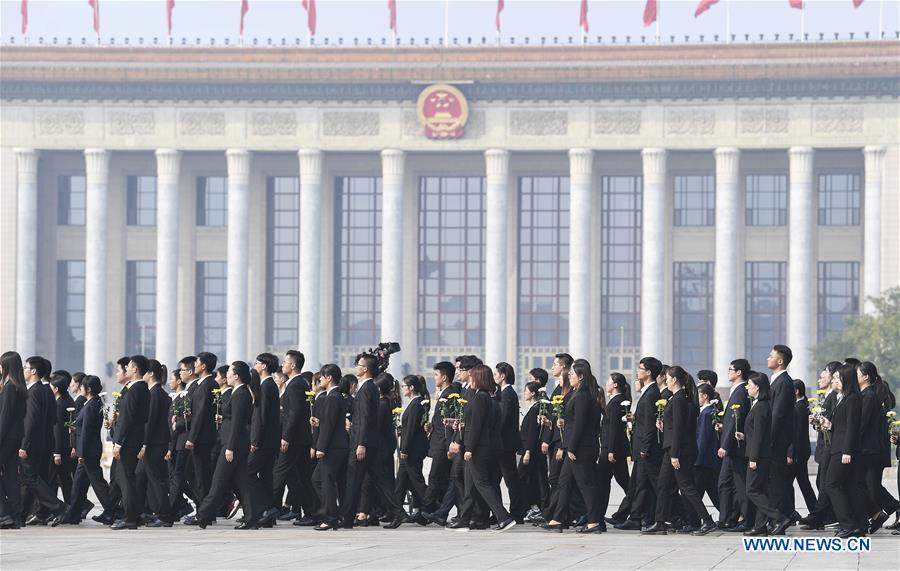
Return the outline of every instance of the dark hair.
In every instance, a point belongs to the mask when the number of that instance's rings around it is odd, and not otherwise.
[[[525,389],[536,395],[537,395],[542,387],[541,383],[538,381],[532,381],[525,384]]]
[[[682,367],[675,365],[667,367],[665,372],[667,376],[671,376],[678,383],[680,387],[685,388],[688,383],[688,374]]]
[[[448,382],[450,382],[454,379],[455,369],[454,364],[447,361],[441,361],[434,365],[433,369],[446,377]]]
[[[802,380],[798,379],[794,379],[793,385],[795,392],[799,393],[800,397],[806,397],[806,389],[805,384]]]
[[[847,357],[846,359],[845,357],[843,364],[848,364],[854,366],[854,367],[858,366],[861,362],[860,360],[854,357]]]
[[[374,380],[375,385],[379,390],[379,396],[389,402],[392,409],[398,406],[397,399],[395,397],[395,379],[389,372],[382,372]]]
[[[78,385],[81,386],[86,375],[82,372],[77,372],[72,375],[72,376],[69,383],[74,382]]]
[[[321,367],[320,371],[323,381],[325,377],[330,377],[336,382],[340,384],[342,380],[340,368],[335,364],[326,364]]]
[[[150,369],[153,373],[159,383],[165,383],[167,375],[168,370],[166,366],[155,359],[150,359]]]
[[[69,383],[65,376],[59,375],[52,375],[50,381],[50,385],[58,390],[61,395],[66,392],[68,388]]]
[[[615,372],[610,374],[610,378],[619,394],[623,394],[624,400],[631,400],[631,390],[626,378],[622,373]]]
[[[66,379],[67,385],[72,379],[72,375],[68,371],[63,369],[59,369],[51,373],[51,377],[62,377]]]
[[[418,396],[427,396],[427,390],[425,390],[424,384],[419,376],[415,375],[406,375],[403,379],[403,384],[410,387]]]
[[[511,385],[515,385],[515,372],[513,367],[509,363],[501,362],[496,365],[495,369],[500,375],[504,375],[506,378],[506,384]]]
[[[177,369],[173,369],[170,373],[171,377],[175,380],[176,387],[184,388],[185,384],[181,378],[180,373]]]
[[[784,362],[784,366],[786,369],[792,360],[793,356],[791,349],[787,345],[773,345],[773,350],[781,357]]]
[[[490,368],[484,365],[476,365],[470,372],[469,385],[476,390],[482,390],[491,393],[496,387],[492,372]]]
[[[748,380],[751,372],[751,366],[748,360],[744,358],[738,358],[740,359],[733,360],[730,364],[735,371],[739,373],[741,379]]]
[[[568,353],[558,353],[554,355],[554,359],[558,359],[565,369],[569,369],[573,367],[574,361],[573,357]]]
[[[857,365],[857,369],[864,375],[869,377],[869,382],[875,392],[879,402],[888,410],[892,410],[896,405],[896,401],[895,397],[890,389],[880,376],[875,365],[870,361],[866,361]]]
[[[247,385],[253,397],[254,401],[256,400],[257,392],[259,385],[258,375],[256,375],[256,387],[253,386],[253,371],[246,362],[240,361],[235,361],[231,363],[231,367],[241,383]]]
[[[194,356],[187,356],[179,360],[179,365],[184,365],[188,368],[193,372],[197,358]]]
[[[578,390],[587,390],[599,408],[605,412],[605,399],[604,392],[599,390],[589,362],[584,359],[579,359],[573,362],[573,371],[576,376],[582,378]]]
[[[127,372],[127,368],[129,363],[130,363],[131,359],[130,357],[121,357],[121,358],[117,360],[116,365],[121,369],[123,373]]]
[[[228,366],[224,365],[223,365],[216,368],[215,373],[222,376],[223,378],[227,377]]]
[[[12,351],[4,352],[0,358],[0,372],[4,378],[0,379],[5,390],[10,382],[18,394],[20,398],[27,398],[27,390],[25,381],[21,356],[16,352]]]
[[[710,384],[702,384],[697,387],[698,399],[700,394],[705,395],[709,401],[716,399],[716,393]]]
[[[197,354],[196,359],[200,361],[205,366],[207,374],[212,374],[216,367],[217,363],[217,358],[215,354],[208,352],[201,352]]]
[[[838,370],[842,386],[841,393],[845,396],[859,392],[858,378],[856,372],[856,366],[851,364],[845,363]]]
[[[49,376],[50,372],[49,364],[43,357],[37,356],[33,356],[26,359],[27,365],[36,371],[39,379],[43,379]]]
[[[50,360],[45,357],[41,357],[45,364],[46,370],[46,374],[42,376],[42,380],[48,378],[51,374],[52,368],[52,364]]]
[[[717,384],[718,376],[714,371],[710,370],[700,370],[697,375],[697,378],[702,381],[706,381],[714,386]]]
[[[291,349],[287,351],[284,358],[290,358],[295,368],[299,371],[301,371],[305,365],[305,356],[299,351]]]
[[[825,370],[826,370],[831,374],[835,373],[840,367],[842,363],[838,361],[831,361],[825,366]]]
[[[137,369],[140,376],[143,377],[148,371],[150,366],[149,361],[145,356],[141,355],[135,355],[130,357],[129,361],[134,363]]]
[[[100,380],[97,376],[93,375],[86,375],[82,381],[81,385],[85,389],[87,389],[92,396],[98,396],[102,391],[102,384]]]
[[[261,363],[266,367],[267,373],[274,374],[279,368],[279,364],[278,357],[271,353],[260,353],[256,358],[257,361]]]
[[[539,383],[541,387],[545,387],[548,381],[549,377],[548,373],[545,369],[541,368],[535,368],[530,370],[529,374]]]
[[[374,377],[378,372],[378,360],[375,356],[370,354],[365,353],[358,356],[357,362],[362,361],[364,366],[365,366],[370,377]]]
[[[300,374],[300,378],[304,380],[311,386],[313,381],[314,373],[311,371],[304,371],[304,372]]]
[[[463,355],[458,359],[459,365],[460,370],[464,370],[469,371],[473,369],[480,364],[478,358],[473,355]]]
[[[748,381],[757,386],[759,390],[756,399],[761,401],[770,399],[770,383],[769,378],[766,374],[756,371],[752,371],[749,377]]]
[[[250,370],[250,382],[249,387],[254,398],[254,406],[259,406],[261,401],[257,398],[259,394],[261,383],[261,378],[258,372],[248,364],[247,366]]]
[[[350,396],[352,386],[358,383],[358,378],[354,375],[349,374],[341,377],[332,377],[337,379],[338,385],[338,389],[340,393],[348,397]],[[321,375],[324,379],[325,374]],[[340,374],[340,371],[337,372]]]
[[[421,390],[418,394],[423,397],[424,400],[430,400],[431,396],[428,389],[427,381],[424,376],[420,375],[416,375],[421,385]]]
[[[650,372],[651,378],[655,380],[659,376],[663,370],[663,365],[660,360],[652,356],[648,356],[641,359],[639,362],[646,369]]]

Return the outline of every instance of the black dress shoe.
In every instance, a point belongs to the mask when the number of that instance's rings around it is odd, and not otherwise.
[[[124,520],[120,520],[111,525],[109,529],[116,530],[137,530],[138,526],[136,522],[125,522]]]
[[[868,529],[869,535],[873,534],[880,529],[890,516],[883,511],[880,511],[872,520]]]
[[[593,533],[602,533],[606,530],[599,525],[592,527],[586,525],[576,529],[576,533],[586,534]],[[606,518],[608,522],[611,518]]]
[[[287,510],[287,511],[278,515],[277,518],[280,521],[292,521],[297,519],[301,514],[297,512],[293,512],[292,510]]]
[[[184,525],[188,525],[193,526],[198,525],[199,521],[197,517],[194,515],[189,515],[184,518],[182,522]]]
[[[336,530],[340,529],[341,526],[335,522],[330,523],[328,522],[322,522],[322,523],[312,528],[317,531]]]
[[[625,520],[614,518],[616,517],[606,517],[604,518],[606,522],[606,523],[615,527],[616,526],[621,524],[625,522]]]
[[[757,528],[751,529],[743,533],[744,536],[767,536],[768,532],[766,526],[764,525]]]
[[[741,523],[734,527],[725,530],[728,532],[737,533],[745,533],[752,530],[749,526],[743,523]]]
[[[675,532],[681,534],[691,534],[700,529],[700,526],[690,525],[684,525]]]
[[[7,516],[3,516],[0,520],[0,529],[13,529],[16,524],[15,520]]]
[[[163,522],[158,518],[154,517],[151,519],[145,519],[142,525],[149,528],[160,528],[164,526]]]
[[[641,525],[639,521],[633,520],[627,520],[624,522],[613,526],[617,529],[622,530],[633,530],[640,531],[641,529]]]
[[[697,536],[703,536],[711,532],[717,528],[716,524],[711,520],[706,521],[698,530],[693,532],[692,535]]]
[[[91,511],[95,506],[92,502],[85,500],[84,504],[81,510],[80,517],[81,520],[85,519]]]
[[[446,525],[445,529],[456,531],[469,531],[469,526],[468,522],[461,520],[457,519],[457,520],[453,522]]]
[[[518,524],[513,517],[508,517],[507,519],[497,525],[494,531],[498,532],[498,533],[506,531]]]
[[[649,527],[642,529],[641,532],[642,534],[651,535],[667,535],[667,525],[663,522],[656,522]]]
[[[105,512],[93,517],[92,516],[92,520],[98,523],[105,525],[110,525],[114,523],[114,517],[112,514]]]
[[[472,531],[479,530],[486,530],[490,528],[490,524],[486,522],[473,522],[469,525],[469,529],[474,530]]]
[[[579,527],[583,526],[587,524],[587,517],[582,515],[579,519],[572,522],[573,527]]]
[[[308,517],[304,517],[299,519],[295,519],[291,524],[295,526],[306,527],[312,527],[316,525],[316,521]]]
[[[442,526],[446,526],[447,522],[446,518],[440,517],[439,515],[432,513],[422,511],[420,514],[422,518],[431,523]]]
[[[884,526],[885,529],[892,530],[900,530],[900,519],[897,519],[894,523],[890,525]]]
[[[405,515],[396,517],[390,522],[382,526],[385,529],[396,529],[400,527],[407,519]]]
[[[24,525],[29,526],[40,526],[47,525],[48,520],[42,517],[37,514],[34,514],[27,518]]]
[[[234,529],[239,530],[256,530],[260,529],[260,525],[258,523],[250,522],[244,522],[234,527]]]
[[[844,539],[851,537],[855,537],[858,532],[858,529],[840,529],[835,533],[835,537]]]
[[[773,524],[771,532],[771,535],[783,535],[786,529],[792,525],[792,522],[790,518],[783,518],[783,519]]]

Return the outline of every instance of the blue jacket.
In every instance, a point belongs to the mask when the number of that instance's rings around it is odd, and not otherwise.
[[[713,426],[713,416],[716,412],[715,406],[708,406],[702,409],[697,417],[696,424],[697,443],[698,455],[694,465],[714,469],[718,466],[719,460],[717,455],[719,444],[719,437]]]

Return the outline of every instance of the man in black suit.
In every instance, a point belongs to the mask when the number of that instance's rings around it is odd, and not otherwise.
[[[809,515],[799,521],[802,530],[810,530],[821,529],[824,525],[836,521],[833,511],[829,495],[825,490],[825,486],[828,468],[828,462],[830,455],[830,441],[827,446],[824,432],[818,432],[814,457],[818,465],[816,481],[816,486],[819,493],[814,509],[810,511]],[[818,382],[819,389],[818,393],[824,396],[818,397],[819,405],[822,409],[822,415],[831,422],[837,402],[838,391],[832,389],[832,378],[840,366],[840,362],[835,361],[829,363],[820,374]]]
[[[794,387],[792,379],[786,370],[792,359],[791,349],[784,345],[775,345],[767,358],[767,366],[772,372],[771,392],[772,408],[772,462],[769,482],[772,504],[784,514],[793,514],[792,503],[790,499],[793,495],[792,474],[788,464],[788,448],[794,439],[795,429]],[[792,523],[797,520],[791,517]]]
[[[214,353],[202,352],[195,357],[194,373],[198,379],[192,391],[188,388],[191,398],[189,422],[190,426],[184,448],[192,454],[195,497],[200,501],[205,498],[210,488],[213,468],[211,456],[216,437],[215,411],[213,389],[218,388],[213,375],[218,361]],[[192,518],[184,523],[193,524],[196,520]]]
[[[322,521],[322,525],[313,529],[322,530],[335,529],[341,525],[338,507],[338,499],[344,476],[350,442],[345,426],[345,405],[343,396],[337,389],[341,374],[340,368],[332,364],[324,366],[321,371],[321,377],[327,392],[325,397],[317,400],[318,433],[314,445],[317,462],[315,470],[315,479],[321,483],[322,502],[319,515]]]
[[[170,418],[172,427],[174,443],[173,462],[170,472],[169,495],[174,514],[186,515],[193,511],[184,496],[190,498],[197,506],[203,498],[197,498],[194,489],[193,461],[190,450],[186,450],[185,445],[188,438],[189,415],[182,412]],[[179,376],[184,388],[180,394],[175,395],[174,399],[179,403],[178,411],[184,411],[186,402],[190,404],[192,395],[198,384],[198,380],[194,373],[196,358],[192,356],[182,358],[179,362]],[[186,411],[190,411],[189,404]]]
[[[169,494],[168,477],[165,456],[170,439],[169,418],[171,399],[162,386],[165,376],[164,369],[158,361],[150,359],[148,371],[143,377],[149,388],[149,400],[147,420],[145,425],[144,442],[138,455],[140,463],[137,469],[143,485],[138,487],[141,504],[145,498],[149,498],[151,507],[158,518],[143,524],[149,527],[171,527],[174,520]]]
[[[513,367],[507,363],[499,363],[496,368],[495,376],[498,380],[499,389],[497,393],[497,398],[501,403],[500,430],[500,435],[502,443],[502,450],[499,463],[500,473],[507,487],[510,501],[510,507],[509,512],[518,523],[523,523],[526,510],[530,507],[523,504],[517,467],[517,455],[521,450],[522,444],[519,423],[519,396],[515,389],[515,375]]]
[[[273,473],[275,462],[281,444],[281,433],[279,389],[272,375],[279,367],[278,358],[270,353],[263,353],[257,356],[254,367],[262,380],[253,411],[250,454],[248,461],[248,469],[251,474],[257,474],[263,491],[261,501],[263,510],[260,522],[261,527],[272,527],[277,521],[278,511],[275,507],[274,496]]]
[[[428,456],[432,458],[428,481],[428,486],[424,502],[423,511],[420,515],[426,524],[431,521],[443,525],[446,520],[446,515],[435,516],[432,511],[441,504],[447,504],[447,512],[455,502],[455,488],[449,485],[451,463],[447,455],[449,442],[448,437],[449,430],[444,424],[443,403],[450,394],[459,394],[462,386],[453,381],[454,365],[446,360],[434,365],[434,376],[436,391],[436,397],[433,407],[433,415],[424,428],[429,435],[429,443]]]
[[[51,388],[54,394],[56,408],[55,411],[57,420],[53,432],[53,458],[50,470],[50,477],[49,482],[54,492],[57,486],[61,489],[64,501],[68,504],[72,503],[70,494],[72,485],[73,467],[73,449],[74,433],[70,431],[70,422],[73,426],[76,414],[74,401],[68,392],[69,379],[62,375],[54,375],[51,379]]]
[[[150,392],[143,377],[149,369],[149,362],[144,356],[136,355],[130,358],[127,370],[128,381],[123,391],[119,402],[115,430],[113,454],[117,461],[117,479],[121,491],[124,510],[124,519],[114,523],[110,528],[115,530],[128,529],[137,529],[139,516],[143,503],[143,498],[138,497],[135,481],[135,472],[138,462],[138,456],[144,444],[146,426],[149,412]]]
[[[788,450],[789,468],[791,475],[791,493],[789,497],[792,507],[794,504],[793,483],[795,479],[799,486],[808,510],[813,512],[816,502],[816,497],[808,477],[807,463],[811,454],[811,447],[809,437],[809,405],[806,396],[805,384],[802,380],[794,379],[795,403],[795,425],[794,438]]]
[[[750,411],[750,402],[746,387],[751,370],[749,362],[745,359],[736,359],[729,365],[728,378],[732,385],[722,425],[718,455],[723,461],[718,484],[720,508],[719,523],[720,528],[740,532],[748,531],[753,527],[755,509],[746,494],[746,476],[747,470],[746,445],[736,439],[735,433],[744,431],[743,423]],[[745,517],[743,526],[738,525],[738,519],[741,514]]]
[[[291,490],[288,500],[293,497],[298,504],[289,506],[291,513],[299,517],[301,510],[305,515],[303,523],[311,523],[317,511],[317,499],[312,491],[311,478],[313,465],[309,453],[312,446],[312,438],[310,422],[310,407],[307,400],[307,393],[312,389],[301,375],[305,360],[304,354],[295,350],[288,350],[281,364],[282,372],[287,378],[281,398],[281,434],[279,455],[275,464],[273,477],[274,499],[276,506],[281,504],[285,486]]]

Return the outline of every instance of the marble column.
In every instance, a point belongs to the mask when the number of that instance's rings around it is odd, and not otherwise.
[[[881,222],[882,204],[881,199],[883,179],[883,168],[886,149],[882,146],[866,146],[863,151],[865,160],[865,187],[863,205],[863,223],[864,243],[862,291],[864,312],[868,314],[874,313],[875,306],[870,299],[881,297]]]
[[[37,172],[39,157],[39,152],[33,149],[18,148],[14,150],[17,161],[17,219],[16,314],[15,324],[16,330],[16,349],[24,359],[36,354],[37,266],[38,251],[37,246],[38,223]]]
[[[575,358],[588,358],[590,349],[590,322],[591,306],[590,257],[585,254],[592,249],[591,238],[592,217],[593,159],[593,150],[580,148],[569,150],[570,180],[570,233],[569,292],[569,353]]]
[[[812,382],[812,352],[817,340],[817,198],[813,178],[814,150],[810,147],[790,147],[789,154],[790,185],[789,190],[789,253],[787,275],[787,289],[786,344],[792,349],[793,359],[789,367],[792,377],[802,379],[808,383]]]
[[[664,360],[671,352],[671,347],[666,347],[664,326],[665,321],[666,297],[665,268],[668,226],[666,217],[671,211],[667,209],[667,150],[659,148],[647,148],[642,151],[643,171],[641,299],[641,356],[654,356]]]
[[[492,366],[499,362],[515,362],[514,357],[507,352],[507,252],[509,235],[508,228],[508,198],[509,152],[501,149],[490,149],[485,152],[486,176],[486,242],[485,275],[485,362]]]
[[[404,184],[406,152],[392,149],[386,149],[381,152],[382,164],[382,247],[381,296],[381,341],[401,341],[403,321],[403,241],[405,188]],[[416,356],[401,353],[391,359],[388,371],[397,377],[401,372],[401,363],[405,361],[412,363],[417,362]]]
[[[179,241],[178,237],[179,233],[178,215],[179,211],[179,181],[181,152],[171,149],[159,149],[155,152],[157,163],[157,248],[156,271],[156,359],[167,366],[174,366],[177,360],[177,296]]]
[[[86,171],[85,311],[84,372],[104,378],[108,375],[105,364],[113,359],[107,353],[107,314],[108,294],[107,290],[108,240],[108,200],[109,152],[104,149],[91,149],[84,150]]]
[[[299,350],[306,356],[307,369],[316,371],[321,365],[321,350],[319,340],[319,328],[321,317],[320,291],[321,251],[322,171],[324,153],[316,149],[303,149],[298,151],[300,188],[300,213],[301,217],[299,247],[301,275],[307,278],[299,280],[298,321],[299,328],[298,335]]]
[[[743,262],[741,255],[741,236],[743,207],[741,197],[739,180],[740,164],[740,149],[725,146],[714,151],[716,163],[714,297],[713,366],[719,377],[720,384],[727,385],[727,371],[731,361],[741,357],[744,353],[738,348],[739,301],[741,266]]]
[[[248,278],[249,202],[249,175],[251,156],[249,151],[242,149],[230,149],[226,151],[228,182],[227,248],[226,331],[226,350],[225,361],[246,360],[250,357],[247,346]]]

